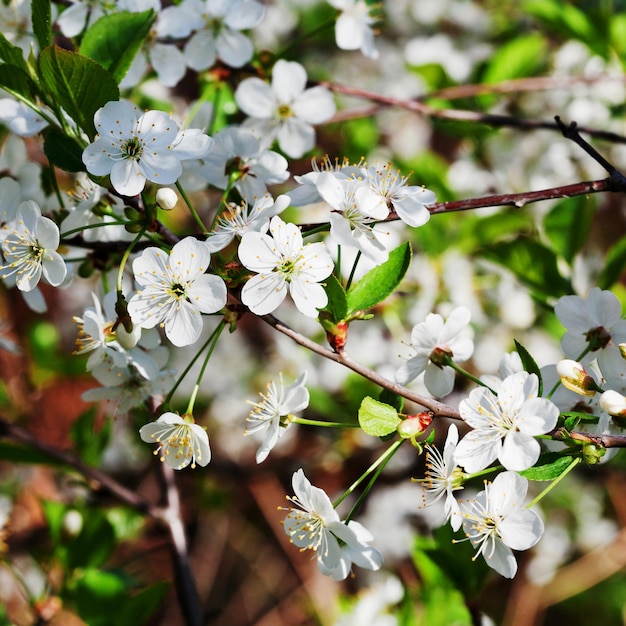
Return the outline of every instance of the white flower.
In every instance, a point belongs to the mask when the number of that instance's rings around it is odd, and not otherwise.
[[[431,506],[444,497],[444,510],[445,518],[444,523],[449,520],[454,531],[458,530],[462,521],[459,515],[459,505],[452,492],[462,488],[461,473],[455,461],[455,451],[458,441],[458,428],[452,423],[449,428],[444,446],[443,454],[435,447],[426,444],[426,468],[425,477],[417,481],[421,483],[423,488],[421,508]]]
[[[543,534],[544,524],[536,513],[524,507],[528,484],[528,480],[514,472],[509,471],[498,474],[492,483],[485,481],[485,489],[473,500],[462,503],[463,530],[474,547],[479,548],[474,558],[482,555],[489,566],[506,578],[513,578],[517,570],[517,562],[511,550],[526,550],[536,544]]]
[[[20,185],[17,181],[10,177],[4,177],[0,179],[0,224],[2,224],[13,221],[17,215],[17,211],[21,202],[21,190]],[[5,237],[1,233],[0,238]]]
[[[606,390],[600,397],[599,403],[603,410],[607,412],[609,415],[621,417],[626,417],[626,397],[622,394],[613,390]]]
[[[547,433],[555,427],[559,414],[558,408],[549,400],[538,397],[538,379],[536,375],[522,372],[509,376],[503,381],[497,396],[484,387],[474,389],[467,398],[460,403],[459,409],[462,417],[473,430],[466,434],[456,448],[456,460],[470,474],[484,469],[497,459],[506,469],[521,471],[534,465],[540,455],[540,446],[535,436]]]
[[[59,286],[66,277],[67,269],[62,257],[56,252],[60,239],[59,229],[53,221],[41,215],[40,207],[32,200],[20,203],[15,219],[3,227],[2,240],[2,250],[6,263],[0,267],[1,277],[10,284],[15,284],[21,291],[28,292],[34,289],[42,277],[52,286]]]
[[[282,152],[293,158],[298,158],[314,147],[315,141],[315,133],[312,125],[324,122],[331,118],[336,109],[332,94],[326,88],[319,86],[306,89],[307,75],[303,66],[296,62],[289,62],[281,59],[274,64],[271,86],[259,78],[248,78],[241,82],[234,94],[239,108],[251,118],[245,121],[245,126],[251,129],[264,141],[271,144],[276,138]]]
[[[128,311],[134,323],[144,328],[152,328],[158,324],[164,327],[165,333],[172,343],[177,346],[185,346],[194,343],[200,336],[203,325],[201,313],[215,313],[225,306],[227,294],[225,283],[220,277],[205,273],[210,263],[210,252],[206,243],[198,241],[192,237],[187,237],[176,244],[169,254],[155,247],[146,248],[133,262],[133,271],[139,288],[128,304]]]
[[[64,36],[70,38],[77,36],[103,16],[104,14],[102,2],[97,2],[93,0],[70,0],[71,5],[64,9],[60,16],[56,20],[58,26]]]
[[[604,378],[623,374],[624,364],[618,345],[626,340],[626,320],[621,318],[621,304],[613,293],[596,287],[590,290],[586,299],[578,296],[565,296],[559,299],[555,307],[555,312],[559,320],[567,330],[561,341],[561,348],[567,357],[580,360],[585,364],[596,357]],[[588,354],[582,354],[589,349]]]
[[[131,196],[139,194],[144,188],[146,180],[163,185],[174,183],[182,172],[181,160],[203,157],[211,147],[212,139],[200,132],[180,131],[176,123],[168,114],[161,111],[142,112],[139,108],[126,101],[110,101],[96,112],[94,122],[99,134],[94,142],[86,147],[83,153],[83,160],[89,172],[97,176],[110,176],[112,186],[122,195]]]
[[[346,524],[341,521],[330,500],[324,491],[311,485],[301,469],[293,474],[292,483],[295,497],[287,498],[299,508],[291,508],[283,523],[283,527],[291,542],[302,550],[310,549],[315,551],[319,569],[323,574],[331,576],[335,580],[345,579],[351,571],[352,563],[371,570],[378,570],[382,563],[382,555],[368,544],[372,539],[370,533],[360,524],[352,521]]]
[[[162,209],[168,211],[173,210],[176,206],[178,202],[178,196],[174,190],[170,188],[166,187],[162,187],[157,191],[156,195],[155,200],[158,206]]]
[[[161,453],[161,460],[174,469],[179,470],[189,465],[194,468],[198,465],[205,466],[209,463],[211,455],[208,436],[206,430],[193,422],[187,421],[175,413],[167,412],[162,415],[154,422],[144,425],[139,431],[141,439],[146,442],[160,444],[154,454]]]
[[[363,0],[328,0],[329,4],[342,12],[336,21],[335,32],[337,46],[341,49],[348,50],[355,50],[360,49],[365,56],[374,59],[378,58],[379,53],[374,44],[374,33],[372,26],[376,21],[370,14],[371,7]]]
[[[2,98],[0,101],[0,122],[6,124],[10,131],[22,137],[30,137],[35,135],[48,126],[48,122],[32,109],[24,103],[10,98]]]
[[[316,185],[320,195],[330,206],[334,211],[330,214],[331,236],[339,245],[354,247],[361,251],[364,255],[376,263],[381,263],[387,260],[388,254],[386,247],[382,240],[388,233],[378,230],[379,226],[374,223],[375,216],[368,215],[361,211],[355,196],[357,189],[363,184],[359,180],[350,178],[341,179],[329,172],[321,172],[317,180]]]
[[[260,393],[261,401],[253,404],[253,408],[247,420],[248,425],[244,434],[246,435],[257,432],[264,432],[264,439],[256,455],[256,462],[260,463],[264,461],[279,439],[286,432],[294,413],[301,411],[309,405],[309,393],[305,385],[307,375],[305,371],[297,380],[285,389],[281,374],[278,386],[272,381],[268,383],[266,393]]]
[[[226,189],[232,176],[235,178],[235,187],[243,197],[250,201],[267,193],[267,186],[285,182],[289,176],[287,159],[278,153],[262,148],[260,139],[251,131],[238,127],[229,127],[216,134],[214,146],[209,153],[195,169],[194,176],[202,178],[203,188],[208,183],[220,189]]]
[[[286,223],[278,216],[274,216],[269,224],[272,237],[266,234],[255,232],[249,232],[243,235],[238,251],[241,263],[248,269],[258,274],[247,281],[243,288],[241,296],[244,304],[255,314],[262,315],[270,313],[278,307],[289,292],[299,311],[310,317],[317,317],[319,309],[325,307],[328,301],[324,287],[318,283],[328,277],[332,271],[333,265],[330,255],[323,243],[309,243],[304,246],[301,232],[295,224]]]
[[[186,0],[181,6],[189,15],[189,26],[197,31],[185,46],[184,55],[188,66],[197,71],[202,71],[213,66],[218,57],[227,65],[240,68],[252,58],[254,51],[253,45],[249,38],[240,32],[257,26],[263,17],[265,9],[261,3],[252,0]]]
[[[285,195],[278,196],[275,201],[268,193],[260,198],[256,199],[251,207],[245,200],[240,204],[228,203],[226,210],[219,215],[215,228],[207,237],[206,241],[212,253],[224,249],[236,236],[241,237],[247,232],[258,232],[265,233],[269,227],[270,219],[284,210],[289,204],[289,197]]]
[[[396,373],[395,378],[398,383],[405,384],[416,378],[420,373],[425,372],[424,382],[430,393],[437,397],[443,397],[452,391],[454,384],[454,370],[444,364],[445,357],[449,357],[456,363],[465,361],[472,355],[474,345],[471,339],[462,336],[470,321],[471,313],[467,307],[462,306],[453,310],[446,321],[438,314],[429,314],[424,321],[414,326],[411,335],[411,345],[416,354],[403,364]]]
[[[387,214],[392,207],[400,219],[412,227],[419,227],[429,221],[430,213],[425,206],[435,202],[435,196],[433,192],[421,186],[411,186],[407,185],[408,178],[401,176],[399,170],[393,171],[391,162],[381,166],[378,162],[375,166],[366,167],[361,170],[363,181],[367,184],[356,192],[356,197],[362,211],[370,215]]]
[[[512,374],[524,371],[520,355],[516,350],[512,352],[503,354],[499,361],[498,372],[498,376],[492,375],[484,375],[480,377],[480,380],[486,384],[490,388],[497,393],[500,388],[502,381]]]

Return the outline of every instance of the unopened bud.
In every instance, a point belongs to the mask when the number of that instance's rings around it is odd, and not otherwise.
[[[562,384],[568,389],[580,395],[593,397],[599,388],[594,380],[586,371],[581,363],[567,359],[559,361],[556,368]]]
[[[603,410],[613,416],[620,417],[626,417],[626,397],[618,392],[613,390],[606,390],[600,397],[599,403]]]
[[[176,193],[173,189],[166,187],[162,187],[157,191],[156,196],[156,202],[159,207],[164,210],[170,210],[174,209],[178,201],[178,197]]]
[[[428,411],[412,415],[410,415],[399,424],[397,428],[398,434],[404,439],[410,439],[422,434],[433,421],[433,414]]]
[[[135,347],[141,336],[141,327],[134,325],[130,332],[127,331],[123,324],[119,324],[116,329],[116,338],[118,342],[124,349],[129,350]]]
[[[626,360],[626,343],[620,343],[618,346],[622,358]]]

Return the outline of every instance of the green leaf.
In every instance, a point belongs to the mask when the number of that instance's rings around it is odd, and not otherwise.
[[[87,463],[94,466],[99,464],[104,450],[108,444],[110,438],[111,430],[110,421],[105,421],[103,426],[98,431],[95,427],[95,417],[96,413],[95,408],[90,408],[84,413],[73,423],[70,434],[76,449],[81,458]]]
[[[577,458],[570,455],[561,455],[555,452],[549,452],[541,455],[536,465],[528,469],[518,472],[529,480],[538,481],[548,481],[553,480],[559,476],[570,467],[570,466]]]
[[[95,22],[84,35],[79,51],[83,55],[90,57],[111,73],[118,84],[123,79],[135,56],[145,41],[156,18],[156,13],[151,10],[138,13],[132,13],[128,11],[123,11],[109,14],[102,17]]]
[[[14,65],[20,68],[23,72],[28,73],[28,66],[24,58],[23,52],[19,47],[15,46],[6,39],[5,35],[0,32],[0,59],[6,63]]]
[[[93,119],[96,111],[110,101],[119,100],[119,90],[113,76],[96,62],[82,55],[62,49],[57,46],[51,46],[42,51],[39,61],[42,78],[56,101],[90,138],[95,137],[95,129]]]
[[[556,252],[571,264],[575,256],[581,249],[588,237],[595,210],[589,199],[583,196],[564,199],[556,204],[552,210],[545,216],[543,224],[545,232]]]
[[[387,404],[378,401],[368,396],[363,399],[358,414],[359,423],[364,432],[372,436],[381,437],[393,433],[401,421],[395,408]]]
[[[61,541],[62,532],[63,528],[63,524],[68,507],[67,505],[61,502],[48,500],[42,500],[41,503],[48,526],[53,545],[58,545]]]
[[[63,465],[60,461],[54,459],[43,452],[30,447],[19,444],[15,444],[4,441],[0,441],[0,459],[16,463],[58,465]]]
[[[123,605],[128,594],[127,584],[123,578],[118,574],[93,568],[87,568],[77,580],[74,594],[76,607],[80,617],[91,626],[107,626],[112,623],[111,616],[112,607],[119,607]],[[115,618],[114,623],[118,623]]]
[[[98,510],[92,508],[83,512],[83,526],[80,533],[68,544],[68,566],[73,569],[79,567],[100,567],[107,561],[115,547],[116,539],[113,527],[106,517]]]
[[[55,127],[48,127],[43,131],[44,141],[44,152],[50,163],[66,171],[71,172],[86,171],[82,158],[83,147],[73,138],[65,134],[59,129]]]
[[[32,101],[38,92],[37,87],[34,82],[24,70],[24,69],[16,65],[6,63],[0,66],[0,86],[8,92],[15,95],[21,96]]]
[[[615,283],[619,281],[626,269],[626,237],[624,237],[615,244],[609,250],[605,258],[605,263],[598,279],[598,286],[602,289],[610,289]]]
[[[525,347],[516,340],[514,340],[516,349],[521,359],[523,367],[526,372],[535,374],[537,376],[539,384],[538,391],[538,395],[541,396],[543,389],[543,382],[540,369],[538,365],[532,356]]]
[[[343,287],[333,273],[325,281],[325,290],[328,297],[328,303],[324,310],[328,312],[332,322],[337,323],[346,319],[348,311],[348,307],[346,293]]]
[[[403,411],[404,405],[404,398],[401,396],[389,390],[384,388],[379,395],[379,400],[384,403],[393,407],[399,412]]]
[[[483,77],[483,83],[495,83],[507,80],[532,76],[538,73],[545,63],[547,43],[543,36],[536,33],[520,35],[499,46],[493,54]]]
[[[121,609],[116,615],[115,620],[116,626],[136,626],[146,623],[148,618],[154,614],[162,603],[170,586],[169,582],[160,582],[143,589],[138,593],[127,598]]]
[[[52,29],[51,6],[50,0],[32,0],[31,5],[32,23],[35,36],[40,49],[43,49],[52,44]]]
[[[411,250],[410,245],[407,241],[391,252],[387,261],[371,270],[347,291],[348,316],[358,311],[368,309],[382,301],[394,291],[405,275],[411,260]]]
[[[513,273],[521,283],[529,287],[536,297],[544,301],[571,293],[570,284],[559,272],[556,254],[542,244],[532,239],[520,238],[509,241],[502,241],[483,248],[482,256],[504,267]]]

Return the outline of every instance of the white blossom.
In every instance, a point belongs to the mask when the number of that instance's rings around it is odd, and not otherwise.
[[[307,375],[305,371],[292,384],[285,388],[281,375],[278,384],[273,381],[268,383],[266,393],[260,393],[261,401],[253,403],[253,407],[247,420],[248,425],[244,434],[263,433],[264,439],[256,455],[256,462],[260,463],[264,461],[279,439],[283,436],[290,424],[294,413],[300,412],[309,405],[309,393],[305,385]]]
[[[336,109],[331,92],[321,85],[306,89],[307,73],[303,66],[296,62],[291,62],[280,59],[273,67],[271,85],[256,77],[246,79],[240,83],[235,93],[235,97],[239,107],[249,118],[245,123],[245,127],[250,128],[268,145],[277,140],[281,150],[290,157],[299,158],[315,146],[315,133],[313,125],[323,123],[332,117]]]
[[[175,245],[169,254],[156,247],[147,248],[133,262],[133,270],[138,289],[128,303],[128,311],[134,323],[144,328],[152,328],[159,324],[164,328],[166,335],[175,346],[185,346],[194,343],[200,336],[203,326],[201,313],[214,313],[223,308],[226,303],[227,292],[225,283],[220,277],[206,273],[210,262],[210,250],[206,243],[199,241],[192,237],[187,237]]]
[[[48,126],[48,122],[35,111],[24,103],[10,98],[2,98],[0,101],[0,121],[8,127],[10,131],[22,137],[30,137],[37,134]]]
[[[517,571],[517,563],[512,550],[527,550],[537,543],[543,533],[544,526],[539,516],[524,506],[528,484],[527,479],[512,471],[499,473],[492,483],[485,481],[485,488],[475,499],[463,502],[461,506],[461,513],[463,529],[468,538],[477,551],[475,558],[482,555],[488,565],[504,577],[513,578]]]
[[[19,206],[15,219],[4,226],[0,236],[2,240],[2,252],[6,263],[0,267],[0,276],[10,285],[15,284],[20,291],[28,292],[34,289],[42,278],[52,286],[59,286],[66,277],[67,269],[64,260],[56,251],[59,246],[60,234],[57,225],[50,219],[42,216],[39,206],[33,201],[24,201]]]
[[[359,50],[367,57],[375,60],[379,55],[374,43],[374,32],[372,26],[376,21],[370,14],[371,8],[365,0],[328,0],[329,4],[341,11],[336,23],[335,32],[337,46],[341,49],[348,50]]]
[[[471,313],[467,307],[461,306],[453,310],[445,323],[441,315],[432,313],[427,316],[425,321],[414,326],[411,335],[411,345],[415,354],[399,368],[395,376],[396,381],[401,384],[406,384],[424,372],[424,382],[430,393],[437,397],[443,397],[452,391],[454,384],[454,370],[448,366],[444,364],[444,358],[449,357],[456,363],[466,361],[471,355],[474,347],[472,340],[463,335],[470,321]]]
[[[502,383],[497,396],[490,390],[483,387],[473,389],[468,398],[460,403],[459,410],[463,419],[473,430],[466,434],[456,448],[456,460],[470,474],[484,469],[497,459],[506,469],[520,471],[533,466],[539,458],[540,445],[535,436],[547,433],[556,426],[559,410],[550,400],[538,397],[538,379],[536,375],[520,372],[507,377]]]
[[[378,551],[369,545],[372,539],[371,535],[360,523],[351,521],[347,524],[341,521],[330,500],[323,490],[312,485],[301,469],[293,474],[292,483],[295,496],[288,498],[297,508],[291,508],[282,525],[291,542],[302,550],[315,550],[319,569],[323,574],[331,576],[335,580],[345,579],[349,574],[353,564],[372,570],[378,570],[382,563],[382,557]]]
[[[205,156],[211,146],[213,140],[196,129],[180,131],[175,121],[167,114],[161,111],[143,111],[127,101],[111,101],[97,111],[93,119],[98,133],[96,140],[84,149],[83,160],[89,172],[97,176],[110,176],[112,186],[122,195],[131,196],[139,194],[143,190],[147,180],[162,185],[174,184],[182,172],[181,160]]]
[[[255,314],[260,315],[271,313],[281,304],[288,292],[300,312],[310,317],[317,317],[319,309],[325,307],[328,301],[326,293],[320,282],[329,276],[333,268],[332,259],[324,244],[319,242],[304,244],[301,232],[295,224],[286,223],[278,216],[274,216],[270,223],[270,232],[272,236],[256,232],[248,232],[243,235],[238,250],[239,259],[246,268],[256,273],[244,286],[241,295],[243,303]]]
[[[141,439],[148,443],[157,443],[158,447],[154,454],[161,454],[161,460],[174,469],[179,470],[190,465],[194,469],[196,465],[205,466],[209,463],[211,456],[208,436],[206,430],[197,424],[187,420],[172,412],[166,412],[155,421],[142,426],[139,432]]]

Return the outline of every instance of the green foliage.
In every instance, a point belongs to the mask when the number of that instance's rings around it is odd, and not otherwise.
[[[541,455],[536,464],[532,467],[519,473],[529,480],[536,481],[550,481],[557,478],[575,462],[577,458],[571,455],[564,455],[554,452],[548,452]]]
[[[74,172],[85,171],[85,167],[82,159],[83,146],[75,139],[69,136],[56,127],[48,127],[43,131],[44,143],[44,152],[50,163],[68,172]]]
[[[98,63],[111,74],[118,84],[123,79],[135,56],[145,41],[156,19],[156,13],[151,10],[139,13],[124,11],[103,16],[93,24],[83,37],[79,50],[80,54],[89,57]]]
[[[545,217],[543,222],[544,230],[554,250],[564,258],[570,265],[573,261],[575,256],[581,250],[587,239],[595,212],[594,208],[589,199],[583,196],[567,198],[557,203]]]
[[[80,416],[73,424],[70,433],[73,442],[77,452],[84,462],[97,467],[102,459],[102,455],[110,440],[112,429],[111,421],[106,420],[100,429],[96,429],[95,425],[96,413],[95,407],[92,407]]]
[[[43,49],[52,44],[52,29],[51,4],[50,0],[32,0],[31,5],[33,30],[40,49]]]
[[[332,322],[336,323],[346,319],[348,315],[348,303],[345,290],[334,274],[331,274],[325,281],[324,287],[328,298],[328,303],[324,310],[327,312]]]
[[[17,65],[7,63],[0,65],[0,87],[6,91],[18,97],[26,98],[28,100],[33,100],[35,96],[38,92],[38,88],[25,69]]]
[[[60,465],[62,464],[43,452],[29,446],[22,445],[0,440],[0,459],[14,463],[35,464]]]
[[[487,83],[495,83],[507,80],[532,76],[537,74],[541,70],[545,63],[547,45],[544,36],[537,33],[521,35],[506,42],[497,48],[490,60],[483,76],[483,81]]]
[[[28,66],[25,60],[21,49],[8,41],[4,34],[0,32],[0,59],[6,63],[16,66],[24,72],[28,74]]]
[[[543,302],[552,301],[553,298],[562,296],[571,293],[571,288],[568,280],[561,276],[558,267],[557,258],[554,252],[541,243],[533,239],[525,238],[520,238],[510,241],[503,241],[484,246],[482,251],[481,256],[498,264],[513,273],[520,282],[528,287],[536,298]]]
[[[394,432],[401,421],[395,408],[387,404],[378,401],[368,396],[364,398],[359,409],[358,415],[359,423],[364,432],[372,436],[383,437]]]
[[[543,381],[540,369],[534,358],[532,356],[527,349],[516,340],[514,340],[516,350],[520,356],[524,370],[537,376],[539,385],[538,390],[538,395],[542,397],[543,387]]]
[[[94,137],[96,133],[93,120],[95,112],[108,102],[119,99],[119,91],[115,80],[111,74],[96,62],[75,52],[67,51],[55,45],[42,50],[39,60],[39,65],[42,78],[47,88],[55,100],[90,138]]]
[[[605,256],[605,264],[598,278],[598,286],[602,289],[608,289],[618,282],[623,275],[626,268],[626,236],[620,239],[617,243],[612,246]]]
[[[397,288],[407,271],[411,260],[411,251],[410,244],[406,242],[390,252],[388,260],[384,263],[375,267],[349,289],[347,293],[347,299],[348,315],[352,315],[358,311],[366,310],[381,302],[391,294]]]

